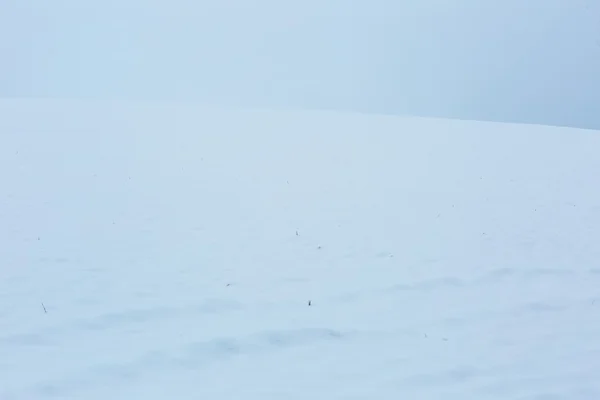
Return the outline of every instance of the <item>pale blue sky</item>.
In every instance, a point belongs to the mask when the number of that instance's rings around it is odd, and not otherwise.
[[[600,128],[600,6],[594,0],[315,0],[293,1],[271,0],[120,0],[93,1],[71,0],[3,0],[0,6],[0,47],[3,59],[0,65],[0,96],[91,97],[190,100],[208,103],[269,107],[315,108],[553,124]]]

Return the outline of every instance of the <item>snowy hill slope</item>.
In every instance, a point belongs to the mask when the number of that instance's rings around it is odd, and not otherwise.
[[[596,185],[600,162],[599,132],[537,126],[325,113],[213,110],[181,105],[127,105],[10,100],[0,102],[0,399],[328,399],[593,399],[599,397],[600,341],[600,191]]]

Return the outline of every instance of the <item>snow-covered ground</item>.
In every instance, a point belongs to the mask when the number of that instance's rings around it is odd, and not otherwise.
[[[86,103],[5,99],[0,107],[0,400],[69,399],[312,399],[418,400],[439,399],[596,399],[600,397],[600,132],[538,126],[313,112],[228,111],[183,105]]]

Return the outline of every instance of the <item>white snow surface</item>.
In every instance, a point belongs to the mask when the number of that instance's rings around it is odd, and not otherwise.
[[[318,112],[214,109],[184,104],[127,104],[46,100],[3,100],[0,106],[0,400],[64,399],[258,399],[315,400],[354,399],[383,400],[416,399],[599,399],[600,395],[600,132],[540,126]]]

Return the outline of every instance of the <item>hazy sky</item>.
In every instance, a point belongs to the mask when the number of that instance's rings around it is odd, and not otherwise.
[[[317,0],[290,1],[276,0],[117,0],[92,1],[70,0],[2,0],[0,7],[0,96],[91,97],[192,100],[209,103],[304,108],[323,108],[372,112],[557,124],[600,128],[600,4],[595,0]]]

